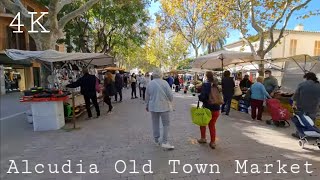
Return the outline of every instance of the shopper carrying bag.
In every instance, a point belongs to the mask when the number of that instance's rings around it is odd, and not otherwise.
[[[210,137],[211,137],[209,146],[214,150],[216,146],[215,142],[216,138],[216,130],[215,125],[218,118],[220,114],[220,105],[223,104],[223,100],[218,88],[218,79],[214,77],[213,72],[209,70],[206,74],[207,82],[203,83],[201,90],[201,94],[199,96],[199,101],[203,101],[203,107],[209,109],[211,112],[211,120],[210,120],[208,125],[210,132]],[[206,136],[206,126],[200,126],[201,137],[198,141],[198,143],[202,144],[207,143]]]
[[[200,126],[207,126],[211,120],[212,116],[211,111],[209,109],[201,107],[199,107],[199,100],[197,106],[198,107],[191,107],[190,111],[191,111],[192,122],[197,125]]]

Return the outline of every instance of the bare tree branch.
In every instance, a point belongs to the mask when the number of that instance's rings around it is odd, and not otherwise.
[[[76,0],[58,0],[59,2],[60,3],[56,6],[57,8],[57,12],[60,12],[64,6],[70,4]]]
[[[78,16],[84,12],[88,10],[95,4],[100,0],[91,0],[87,2],[86,3],[76,10],[66,15],[59,20],[58,25],[59,29],[63,29],[64,27],[69,21]]]
[[[277,19],[270,28],[269,33],[269,37],[271,42],[269,43],[274,43],[274,39],[273,34],[274,30],[276,27],[278,23],[284,16],[288,8],[290,3],[289,4],[289,0],[287,0],[286,5],[285,3],[285,7],[283,11],[279,17],[278,19],[277,17]],[[268,46],[267,50],[269,48],[269,44]]]
[[[264,47],[264,42],[265,38],[264,36],[264,32],[263,28],[261,28],[258,24],[256,20],[255,15],[253,0],[251,0],[250,6],[251,22],[253,28],[257,31],[260,35],[259,39],[260,38],[259,48],[257,52],[259,54],[263,51]]]
[[[286,16],[284,24],[281,29],[279,35],[275,41],[274,42],[270,42],[269,46],[268,47],[265,51],[265,53],[268,53],[273,47],[277,45],[282,38],[283,36],[283,34],[286,28],[291,16],[292,16],[293,12],[300,9],[308,4],[311,0],[306,0],[305,2],[291,9],[287,16]]]

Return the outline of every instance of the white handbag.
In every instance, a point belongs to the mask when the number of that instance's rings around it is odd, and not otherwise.
[[[234,96],[241,96],[242,95],[242,91],[240,87],[241,86],[236,86],[234,89]]]

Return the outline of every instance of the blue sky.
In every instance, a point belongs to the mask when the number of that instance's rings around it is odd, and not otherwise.
[[[287,27],[287,29],[294,29],[295,26],[301,23],[302,24],[304,25],[304,29],[308,31],[320,31],[320,16],[314,16],[307,19],[296,19],[296,17],[297,17],[304,14],[304,13],[314,9],[320,9],[320,0],[313,0],[309,3],[308,8],[309,9],[299,11],[293,14],[293,16],[291,18]],[[227,43],[231,43],[236,41],[239,40],[240,36],[240,33],[236,30],[229,30],[229,36],[227,39]],[[155,18],[154,14],[158,11],[161,9],[160,8],[161,5],[158,0],[155,4],[153,1],[151,5],[149,8],[150,16],[151,14],[154,20]]]

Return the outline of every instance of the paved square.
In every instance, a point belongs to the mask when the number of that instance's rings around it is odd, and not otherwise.
[[[294,130],[293,124],[290,128],[279,128],[267,125],[263,122],[251,121],[249,115],[233,111],[229,116],[220,116],[217,123],[217,149],[213,150],[206,145],[200,145],[195,141],[200,135],[200,129],[191,123],[189,108],[192,104],[196,104],[197,98],[190,95],[175,94],[175,111],[171,113],[170,142],[177,148],[172,151],[165,151],[153,143],[152,138],[151,119],[150,114],[145,111],[145,104],[139,99],[130,100],[129,95],[129,90],[126,90],[123,103],[116,103],[114,113],[107,116],[107,105],[101,105],[102,114],[100,118],[87,121],[79,120],[78,125],[82,128],[78,130],[68,131],[64,130],[44,132],[33,132],[32,125],[27,124],[25,114],[1,121],[1,180],[48,180],[52,179],[67,180],[96,180],[123,179],[146,180],[177,179],[181,180],[240,179],[315,179],[320,179],[320,152],[317,147],[307,146],[307,149],[301,149],[298,145],[298,140],[291,138],[291,134]],[[205,173],[198,174],[196,164],[217,164],[210,173],[209,165]],[[247,159],[247,173],[236,174],[236,159],[242,164]],[[123,160],[126,164],[126,171],[121,174],[116,172],[115,163],[119,160]],[[10,159],[15,161],[20,174],[6,174],[10,166]],[[67,164],[70,159],[72,174],[66,174],[62,172],[62,165]],[[49,173],[48,164],[58,164],[59,174]],[[172,174],[173,166],[168,164],[170,160],[180,160],[180,165],[176,166],[177,174]],[[38,163],[44,165],[44,174],[37,174],[34,169]],[[142,169],[144,164],[147,172],[149,159],[152,164],[152,174],[145,174]],[[299,173],[295,174],[291,172],[290,165],[299,164]],[[32,174],[21,174],[26,169],[22,160],[28,160],[28,167]],[[273,173],[265,174],[265,164],[274,164],[268,169]],[[99,174],[90,174],[90,169],[95,170],[92,164],[96,165]],[[120,162],[117,167],[120,172],[124,169],[124,165]],[[76,173],[81,167],[85,174]],[[293,171],[297,172],[297,165],[293,165]],[[133,164],[129,160],[135,160],[135,170]],[[311,165],[306,169],[306,161]],[[128,173],[134,170],[140,173]],[[288,165],[281,170],[284,163]],[[69,171],[67,165],[64,170]],[[41,165],[37,169],[42,170]],[[246,170],[240,169],[241,173]],[[261,171],[256,174],[251,173]],[[284,175],[284,171],[289,172]]]

